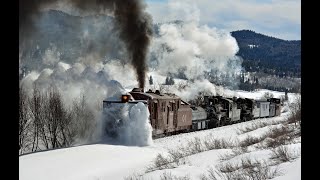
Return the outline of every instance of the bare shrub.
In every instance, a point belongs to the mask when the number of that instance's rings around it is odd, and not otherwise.
[[[20,84],[19,87],[19,154],[21,154],[24,152],[27,145],[28,136],[30,129],[29,131],[30,123],[30,116],[28,100],[28,96],[23,84]]]
[[[173,168],[172,161],[170,158],[171,157],[165,157],[161,154],[158,154],[156,158],[154,163],[156,168],[160,169],[164,169]]]
[[[144,180],[146,179],[142,177],[144,176],[137,174],[132,174],[132,175],[125,177],[124,180]]]
[[[201,175],[200,179],[203,180],[220,180],[224,178],[222,177],[224,177],[220,171],[216,170],[215,170],[211,167],[207,170],[207,174],[209,175],[202,174],[204,175]]]
[[[293,143],[295,139],[295,137],[301,137],[300,131],[299,130],[295,130],[292,125],[288,124],[284,125],[279,126],[281,127],[270,127],[269,130],[260,138],[264,140],[255,147],[262,149],[271,148],[275,148],[279,146]]]
[[[282,136],[287,135],[292,132],[294,131],[288,127],[290,126],[286,126],[282,125],[279,127],[269,128],[269,131],[267,132],[267,136],[271,138],[275,139]]]
[[[249,152],[247,148],[248,147],[241,147],[237,148],[233,148],[231,153],[227,153],[223,155],[220,155],[219,158],[220,161],[224,161],[229,160],[235,157]]]
[[[49,146],[49,142],[48,144],[47,139],[45,128],[44,130],[45,124],[45,120],[46,120],[45,116],[44,105],[46,100],[44,95],[41,92],[38,87],[34,84],[32,94],[30,98],[28,98],[28,102],[30,110],[30,115],[31,127],[30,132],[32,135],[32,142],[30,145],[30,152],[34,152],[38,150],[42,150],[39,148],[40,138],[44,139],[43,140],[43,143],[48,150]]]
[[[71,111],[72,123],[70,131],[70,136],[74,139],[82,139],[82,140],[86,139],[90,139],[93,133],[95,125],[95,119],[93,111],[91,109],[87,103],[87,101],[84,95],[81,95],[79,99],[75,99],[73,102],[72,110]]]
[[[281,174],[281,173],[278,167],[271,169],[271,167],[265,163],[256,162],[255,165],[249,164],[248,168],[244,168],[241,170],[241,174],[242,174],[249,179],[256,180],[260,180],[271,179]]]
[[[224,149],[236,147],[238,146],[238,143],[236,141],[229,139],[228,140],[224,139],[214,139],[212,135],[208,135],[208,136],[203,139],[205,140],[202,140],[198,137],[196,137],[188,142],[187,146],[183,147],[180,147],[175,150],[170,150],[169,152],[174,160],[175,159],[176,159],[188,156],[206,151],[214,149]]]
[[[240,134],[242,134],[253,131],[257,129],[265,127],[271,125],[279,124],[282,122],[277,121],[263,122],[259,121],[261,122],[253,122],[250,126],[246,126],[243,128],[238,128],[238,134],[237,132],[238,136]]]
[[[267,162],[263,161],[261,162],[256,160],[254,161],[247,157],[242,159],[241,158],[241,162],[237,164],[233,164],[229,162],[218,166],[218,168],[217,166],[218,172],[215,173],[215,177],[209,179],[218,179],[216,175],[219,175],[219,179],[224,179],[228,180],[231,179],[242,180],[246,179],[251,180],[262,180],[274,178],[276,176],[280,175],[281,173],[278,167],[274,168],[270,167]]]
[[[170,156],[165,157],[165,156],[159,153],[156,157],[152,164],[151,165],[147,167],[146,172],[150,172],[158,170],[167,169],[171,169],[177,167],[179,164],[179,160],[181,159],[174,159]]]
[[[248,157],[244,157],[246,158],[242,158],[241,161],[241,167],[244,169],[252,169],[257,166],[260,165],[260,162],[256,161],[255,162],[251,159]]]
[[[69,125],[71,121],[71,119],[64,104],[63,103],[61,95],[57,88],[53,85],[52,84],[47,91],[47,101],[46,101],[44,106],[45,116],[45,126],[48,133],[47,138],[48,136],[48,141],[50,144],[52,149],[53,148],[66,147],[70,145],[71,141],[68,135],[67,134],[69,130]]]
[[[270,138],[266,138],[264,143],[264,147],[263,145],[260,147],[261,149],[266,148],[274,148],[281,145],[283,142],[284,141],[278,141],[274,139]]]
[[[292,132],[293,130],[289,128],[289,126],[280,125],[282,126],[278,127],[269,128],[269,129],[268,133],[267,131],[268,137],[275,139],[282,136],[286,135]]]
[[[213,135],[209,134],[211,135],[206,136],[203,141],[204,147],[206,150],[219,149],[223,149],[232,148],[237,146],[237,142],[233,141],[235,140],[227,139],[229,140],[223,139],[217,139],[213,138]]]
[[[239,164],[233,164],[229,162],[225,163],[224,163],[217,167],[220,172],[224,173],[228,173],[233,172],[241,168],[237,165]]]
[[[242,134],[253,131],[261,127],[260,124],[259,124],[255,122],[253,122],[250,126],[246,126],[243,128],[238,128],[238,133],[236,134]]]
[[[280,125],[282,126],[278,127],[269,128],[268,132],[263,135],[264,139],[265,139],[264,144],[261,144],[259,148],[273,148],[277,147],[281,145],[288,144],[292,139],[293,134],[291,133],[294,133],[292,129],[288,126]]]
[[[95,122],[93,113],[83,98],[76,102],[73,107],[66,107],[62,99],[62,95],[53,83],[49,87],[42,90],[35,83],[29,96],[21,84],[20,86],[19,93],[19,141],[20,153],[33,152],[46,149],[65,147],[70,146],[76,138],[83,137],[90,137],[90,130],[94,129]]]
[[[273,159],[280,163],[285,162],[287,162],[297,158],[298,156],[299,155],[292,153],[294,152],[289,152],[289,151],[288,147],[284,146],[281,146],[277,148],[270,150],[272,151],[271,155],[271,159]]]
[[[176,176],[172,175],[172,174],[171,172],[167,172],[165,171],[161,176],[160,174],[160,179],[163,180],[190,180],[190,176],[189,175],[181,176]]]
[[[194,154],[196,154],[204,151],[205,149],[203,147],[201,139],[198,137],[196,137],[192,140],[188,141],[187,147],[189,148],[185,150],[187,150],[189,155]]]
[[[186,164],[187,162],[186,158],[184,158],[188,155],[185,152],[184,148],[179,148],[176,150],[172,149],[168,151],[170,158],[171,156],[171,161],[177,165],[177,166],[179,165]]]
[[[263,137],[257,138],[258,137],[247,136],[244,140],[240,142],[240,146],[243,147],[247,147],[251,145],[255,144],[262,141],[263,139]]]
[[[300,128],[301,124],[301,97],[299,96],[295,99],[294,103],[290,104],[289,107],[290,111],[290,115],[287,120],[289,124],[290,123],[294,123],[297,127],[298,124]]]

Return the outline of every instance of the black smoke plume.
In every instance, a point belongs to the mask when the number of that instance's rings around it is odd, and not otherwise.
[[[139,0],[66,0],[65,3],[70,3],[81,11],[99,14],[100,13],[106,11],[113,13],[116,21],[116,26],[119,30],[121,40],[123,40],[127,49],[131,63],[135,69],[140,88],[144,88],[147,67],[146,62],[146,56],[152,33],[152,17],[144,11],[145,5]],[[26,38],[34,29],[32,19],[39,13],[39,9],[44,5],[58,2],[58,0],[19,0],[19,26],[20,30],[23,34],[19,33],[20,38]]]

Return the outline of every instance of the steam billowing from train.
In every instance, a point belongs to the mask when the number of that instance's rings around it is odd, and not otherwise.
[[[157,74],[164,76],[172,75],[177,76],[182,79],[188,79],[188,85],[185,83],[175,82],[175,85],[170,87],[169,91],[178,95],[185,100],[191,100],[195,98],[199,92],[205,92],[213,95],[225,93],[226,89],[216,86],[219,85],[232,89],[237,89],[240,82],[239,77],[242,67],[242,59],[236,55],[239,49],[236,39],[231,36],[230,32],[200,23],[200,10],[194,1],[184,0],[169,0],[167,7],[168,11],[163,23],[159,23],[157,31],[158,35],[153,40],[150,48],[151,55],[154,59],[149,69],[155,69]],[[153,84],[157,84],[165,81],[153,76]]]
[[[84,12],[91,12],[98,13],[107,11],[114,14],[116,25],[120,32],[120,37],[124,42],[128,52],[128,57],[130,60],[132,65],[135,69],[137,78],[139,83],[139,87],[144,88],[147,67],[146,60],[146,56],[152,33],[152,17],[144,11],[145,5],[139,0],[71,0],[67,0],[66,3],[70,3]],[[34,29],[35,29],[32,20],[39,12],[41,7],[59,2],[58,0],[45,0],[41,1],[33,0],[19,0],[19,18],[20,40],[27,38]]]
[[[146,54],[150,43],[150,53],[148,57],[156,57],[157,64],[153,66],[154,61],[150,58],[150,65],[155,73],[164,77],[168,74],[179,74],[181,69],[188,80],[192,80],[186,88],[172,91],[185,100],[193,99],[200,91],[207,91],[214,92],[220,90],[208,81],[206,75],[211,69],[215,70],[218,78],[225,74],[236,74],[241,68],[241,63],[236,56],[238,49],[235,39],[228,33],[204,25],[200,26],[196,8],[185,6],[181,3],[174,6],[173,12],[178,13],[181,9],[194,19],[182,18],[183,23],[164,23],[159,26],[158,33],[151,43],[150,40],[152,33],[150,16],[144,12],[144,4],[139,0],[43,0],[39,2],[35,0],[20,0],[19,28],[20,26],[19,38],[22,51],[33,51],[26,55],[19,51],[19,56],[21,60],[21,71],[26,64],[27,73],[21,81],[31,93],[33,84],[44,90],[53,83],[62,93],[63,100],[68,108],[72,105],[73,99],[85,95],[89,107],[94,113],[92,128],[85,128],[93,136],[86,139],[79,139],[79,143],[93,142],[101,137],[99,133],[104,131],[96,129],[104,127],[99,106],[102,100],[108,97],[117,97],[136,86],[138,79],[139,86],[148,89],[144,83],[147,69],[146,62]],[[72,30],[71,40],[62,45],[46,41],[40,44],[36,36],[33,40],[33,35],[42,35],[47,33],[46,29],[50,23],[57,25],[50,17],[39,13],[47,8],[52,9],[60,9],[64,12],[77,16],[74,20],[81,19],[80,23],[73,23],[73,21],[64,21],[76,26]],[[143,145],[150,144],[148,139],[151,135],[149,127],[141,128],[147,121],[147,115],[141,107],[132,112],[128,111],[123,114],[133,120],[120,138],[124,144],[134,144]],[[87,15],[104,14],[113,16],[112,21],[103,22],[98,18],[92,18],[98,21],[82,21]],[[76,48],[84,51],[68,59],[63,55],[75,53],[72,48],[79,38],[84,45]],[[101,49],[106,49],[110,46],[120,47],[121,54],[114,58],[114,56],[104,57],[114,52],[115,48],[111,48],[99,54]],[[115,30],[117,35],[104,41],[94,41],[101,36],[101,32],[109,36],[113,36],[110,29]],[[36,62],[33,58],[34,51],[43,51],[40,62]],[[142,137],[133,141],[130,138],[132,133],[138,133]],[[161,84],[165,81],[154,76],[154,83]],[[122,58],[130,60],[130,64],[122,62]],[[39,67],[33,68],[32,63],[41,64]],[[141,111],[138,120],[136,115],[139,109]],[[32,43],[23,45],[24,40]],[[94,28],[99,31],[89,31]],[[118,36],[123,41],[118,41]],[[55,38],[55,30],[52,38]],[[174,84],[178,87],[178,81]],[[106,27],[110,28],[108,33]],[[184,17],[179,14],[177,17]],[[231,82],[234,82],[231,75]],[[51,45],[46,46],[46,42]],[[28,58],[33,60],[27,61]]]

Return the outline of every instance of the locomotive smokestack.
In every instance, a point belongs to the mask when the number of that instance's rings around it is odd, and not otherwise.
[[[66,3],[70,3],[85,12],[101,12],[101,10],[113,12],[114,14],[116,26],[119,30],[120,34],[120,39],[123,40],[126,46],[131,63],[135,69],[138,82],[140,88],[144,88],[147,67],[146,60],[146,56],[148,48],[152,34],[152,19],[150,15],[144,11],[145,7],[141,0],[67,0]],[[19,29],[22,29],[21,32],[32,32],[32,17],[38,13],[41,6],[46,4],[58,2],[58,0],[45,0],[41,1],[33,0],[19,0]],[[25,34],[21,36],[27,36]]]

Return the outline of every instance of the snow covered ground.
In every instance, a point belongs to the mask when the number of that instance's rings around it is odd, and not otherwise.
[[[197,139],[203,141],[210,137],[221,140],[222,139],[228,142],[243,142],[248,136],[257,138],[261,137],[273,127],[281,127],[281,122],[284,122],[289,112],[283,112],[280,117],[266,118],[230,125],[213,129],[183,134],[157,139],[153,141],[153,145],[141,147],[135,146],[127,146],[103,144],[93,144],[33,153],[19,156],[19,180],[90,180],[125,179],[129,177],[133,179],[149,179],[156,180],[170,177],[176,179],[184,177],[186,179],[200,179],[208,175],[209,170],[217,170],[227,163],[235,164],[240,162],[244,158],[249,158],[255,161],[263,162],[264,159],[272,169],[278,169],[278,174],[272,179],[279,180],[290,180],[301,179],[301,137],[295,137],[290,144],[285,145],[290,153],[294,156],[290,161],[277,163],[272,157],[272,150],[267,148],[259,148],[259,144],[264,144],[261,142],[248,146],[246,150],[234,156],[227,156],[234,152],[235,147],[228,147],[220,149],[204,150],[205,151],[190,154],[185,157],[177,164],[170,168],[150,170],[160,152],[166,158],[170,149],[179,151],[179,148],[191,148],[189,143]],[[259,97],[266,91],[262,90],[257,92],[237,92],[241,95],[248,97],[256,96]],[[246,132],[243,129],[254,126],[258,127]],[[289,93],[289,100],[293,99],[294,95]],[[284,95],[281,93],[274,93],[275,96]]]

